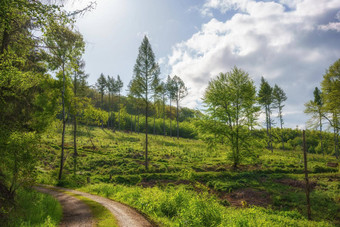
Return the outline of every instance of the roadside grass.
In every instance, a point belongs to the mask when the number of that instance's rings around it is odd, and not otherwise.
[[[127,204],[141,211],[163,226],[333,226],[332,224],[324,221],[321,222],[309,221],[297,211],[280,211],[253,206],[245,204],[242,209],[231,207],[224,207],[221,203],[215,196],[203,191],[199,193],[186,189],[183,185],[174,187],[170,186],[163,188],[156,187],[148,188],[144,188],[137,186],[129,186],[106,184],[96,184],[81,188],[80,190],[104,196]]]
[[[49,195],[42,193],[36,191],[32,189],[20,189],[17,191],[16,204],[16,208],[9,213],[9,222],[5,226],[15,227],[13,226],[27,227],[31,226],[40,227],[52,227],[57,226],[60,221],[62,217],[62,209],[59,203],[56,199]]]

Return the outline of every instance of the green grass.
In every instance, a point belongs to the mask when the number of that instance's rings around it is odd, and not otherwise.
[[[214,218],[222,221],[218,223],[228,224],[228,217],[235,217],[233,221],[243,220],[250,225],[263,222],[267,225],[278,223],[274,219],[275,215],[282,216],[293,214],[299,214],[298,218],[287,221],[293,225],[304,225],[294,223],[300,220],[307,225],[316,226],[316,222],[311,224],[306,219],[306,210],[304,188],[285,184],[282,180],[298,181],[303,184],[303,155],[301,150],[291,151],[274,150],[273,154],[269,150],[256,151],[242,159],[239,169],[233,171],[232,163],[228,158],[229,151],[226,145],[217,144],[213,149],[200,140],[171,138],[162,136],[150,135],[149,151],[150,169],[146,172],[144,166],[144,134],[115,132],[94,127],[89,128],[88,134],[85,126],[79,126],[78,149],[79,155],[77,176],[73,176],[73,162],[72,158],[73,146],[72,128],[68,125],[66,139],[66,157],[64,177],[59,184],[66,187],[77,188],[87,184],[88,178],[92,184],[101,183],[108,183],[115,185],[116,190],[124,188],[128,192],[123,199],[116,196],[113,198],[124,202],[129,200],[128,195],[132,198],[150,199],[150,201],[136,204],[132,202],[128,204],[140,210],[157,222],[173,225],[186,226],[185,222],[177,222],[178,214],[189,215],[185,209],[193,209],[187,206],[175,206],[176,218],[158,213],[158,209],[148,211],[145,204],[149,207],[158,206],[156,202],[145,192],[162,194],[165,198],[180,192],[191,198],[202,196],[201,191],[214,198],[222,214],[211,219],[208,214],[195,213],[191,218],[195,219],[209,219],[211,226]],[[339,167],[329,167],[327,163],[338,163],[335,157],[328,155],[308,154],[308,164],[311,180],[317,183],[311,193],[312,213],[313,219],[323,226],[325,222],[340,225],[340,204]],[[57,174],[59,163],[61,131],[59,127],[53,127],[43,137],[40,149],[43,156],[37,180],[42,183],[56,184]],[[265,208],[234,208],[234,204],[230,203],[228,196],[246,190],[252,190],[268,198]],[[242,213],[244,209],[252,213],[257,212],[267,218],[261,220],[253,219]],[[169,201],[164,201],[163,207],[172,206]],[[89,139],[90,133],[95,149]],[[242,221],[235,226],[243,226]],[[229,212],[226,216],[225,209]]]
[[[144,134],[118,132],[114,133],[107,129],[103,130],[97,127],[91,127],[88,134],[85,126],[79,126],[78,146],[79,158],[79,174],[90,177],[96,182],[109,181],[112,176],[118,175],[139,174],[145,172],[144,163]],[[149,149],[150,167],[148,172],[161,173],[174,173],[182,171],[184,169],[191,169],[197,172],[216,171],[222,171],[231,170],[232,163],[228,158],[228,147],[217,143],[216,149],[211,149],[202,140],[188,139],[181,139],[150,135]],[[301,151],[286,151],[276,150],[272,153],[266,149],[243,158],[240,166],[241,170],[251,170],[258,169],[268,173],[303,173],[303,156]],[[56,170],[59,164],[59,159],[61,139],[61,131],[57,127],[53,127],[42,137],[41,151],[44,155],[44,161],[39,169],[41,180],[47,183],[54,183],[57,174]],[[335,158],[329,155],[324,156],[317,154],[308,154],[308,161],[309,168],[313,173],[334,172],[338,172],[338,168],[327,167],[327,162],[337,162]],[[66,173],[71,173],[73,169],[71,153],[73,152],[72,128],[67,126],[66,141],[66,152],[69,158],[66,161],[65,169]],[[89,138],[89,132],[96,148],[92,150],[92,144]]]
[[[59,203],[56,199],[49,195],[42,193],[36,191],[31,189],[20,189],[17,191],[16,204],[16,208],[9,213],[9,220],[6,226],[18,226],[27,227],[31,226],[40,227],[50,227],[57,226],[61,219],[62,215],[62,209]]]
[[[167,226],[332,226],[330,223],[309,221],[297,211],[277,211],[253,206],[240,209],[223,206],[217,198],[204,191],[196,193],[184,186],[159,188],[160,187],[144,188],[136,186],[128,186],[105,184],[97,184],[81,188],[81,190],[107,197],[127,204],[138,209],[162,225]]]

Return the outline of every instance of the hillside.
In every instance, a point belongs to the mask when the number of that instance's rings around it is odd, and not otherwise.
[[[112,198],[135,207],[150,217],[155,222],[166,225],[184,225],[186,221],[190,221],[190,225],[208,226],[225,225],[229,223],[243,223],[247,225],[261,224],[280,225],[284,222],[288,225],[304,226],[308,225],[315,226],[338,225],[340,221],[339,211],[340,203],[339,167],[336,167],[337,160],[333,156],[313,154],[308,154],[308,168],[310,172],[312,219],[318,222],[310,222],[306,220],[306,211],[303,175],[303,154],[301,150],[290,151],[274,150],[274,154],[267,150],[256,151],[244,157],[238,169],[234,170],[232,166],[232,161],[228,159],[229,153],[227,146],[218,144],[213,149],[200,140],[171,138],[162,136],[150,136],[149,152],[150,162],[149,172],[145,172],[143,150],[145,134],[117,132],[96,127],[80,126],[78,136],[78,170],[75,177],[73,173],[73,162],[72,157],[73,147],[72,126],[67,126],[65,176],[60,185],[80,189]],[[55,125],[42,136],[40,150],[42,156],[37,180],[41,183],[56,184],[57,174],[59,163],[61,131],[59,125]]]

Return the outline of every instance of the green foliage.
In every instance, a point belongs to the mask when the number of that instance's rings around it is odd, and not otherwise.
[[[109,116],[108,112],[98,109],[89,104],[85,108],[84,106],[83,112],[80,116],[79,118],[80,122],[84,123],[88,125],[94,125],[98,126],[101,125],[102,122],[107,122],[109,118]]]
[[[51,227],[58,226],[59,223],[62,217],[62,209],[59,203],[56,199],[49,195],[41,193],[31,189],[29,190],[24,189],[20,189],[17,194],[16,201],[18,206],[8,214],[8,220],[7,224],[1,223],[5,226],[39,226],[44,227],[46,226]]]
[[[148,122],[149,102],[150,98],[155,95],[156,89],[151,89],[158,86],[158,77],[160,73],[160,69],[158,65],[155,60],[155,56],[152,50],[151,45],[147,37],[145,36],[139,48],[139,51],[134,68],[134,77],[130,83],[129,88],[131,95],[143,100],[145,107],[145,119],[146,117],[145,126],[146,128],[145,133],[146,137],[145,138],[145,168],[148,169]]]
[[[254,106],[256,90],[253,82],[247,73],[235,67],[232,71],[225,74],[221,73],[217,78],[209,82],[209,85],[204,94],[204,103],[207,104],[209,116],[208,121],[204,121],[200,124],[201,128],[201,132],[209,133],[225,137],[226,140],[232,151],[230,155],[233,161],[235,168],[240,162],[242,157],[242,153],[250,151],[251,145],[248,141],[251,134],[247,127],[249,122],[249,120],[256,110]]]
[[[134,77],[132,80],[130,89],[132,93],[136,95],[136,97],[141,98],[147,103],[150,98],[152,94],[152,86],[154,82],[155,78],[157,78],[160,73],[158,64],[156,64],[155,57],[150,44],[148,38],[145,36],[139,48],[139,51],[134,68]]]
[[[324,76],[323,75],[323,80],[321,84],[322,90],[322,95],[324,103],[326,110],[330,112],[331,113],[336,113],[338,116],[340,112],[340,103],[339,99],[340,95],[340,59],[339,59],[333,63],[326,72]],[[333,122],[332,121],[333,127],[338,127],[339,130],[339,126],[338,122]]]
[[[108,86],[107,87],[108,83],[103,73],[101,73],[99,78],[97,80],[96,85],[95,85],[101,96],[101,108],[103,108],[103,96],[105,92],[106,91]],[[110,89],[111,91],[111,87],[110,85]]]
[[[38,156],[36,148],[37,139],[38,139],[36,134],[32,132],[31,133],[19,132],[12,132],[6,139],[6,141],[1,141],[1,144],[5,144],[5,146],[1,148],[2,155],[0,157],[0,168],[3,175],[1,176],[3,184],[8,188],[10,193],[14,194],[19,187],[23,185],[30,185],[34,179],[35,173],[34,169]],[[2,139],[5,137],[0,137]]]

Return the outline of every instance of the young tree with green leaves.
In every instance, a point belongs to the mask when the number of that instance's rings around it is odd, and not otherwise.
[[[265,110],[266,120],[266,127],[268,139],[268,149],[269,149],[273,152],[272,140],[271,129],[271,123],[272,125],[271,119],[271,115],[273,107],[272,105],[273,103],[273,97],[272,92],[273,94],[273,89],[266,80],[262,77],[261,80],[260,89],[258,93],[259,104],[263,106]]]
[[[121,91],[123,87],[123,83],[122,80],[121,80],[119,75],[117,75],[116,86],[116,92],[118,92],[118,128],[120,131],[121,127],[120,129],[121,121],[120,114],[121,102],[120,97],[121,99]]]
[[[336,60],[328,69],[324,75],[321,83],[323,102],[324,100],[324,107],[325,111],[324,118],[328,120],[329,124],[333,127],[334,135],[334,150],[335,154],[339,159],[339,141],[340,119],[340,63],[340,59]]]
[[[145,107],[145,167],[148,171],[148,121],[149,101],[153,94],[152,87],[152,83],[153,85],[155,79],[159,74],[159,68],[158,64],[156,64],[155,60],[155,56],[152,50],[151,45],[147,37],[145,36],[139,48],[139,51],[134,68],[134,76],[132,84],[133,92],[140,98],[144,101]]]
[[[247,118],[248,108],[252,108],[249,104],[255,99],[256,89],[254,83],[246,72],[236,67],[234,67],[230,72],[224,73],[220,73],[218,77],[210,81],[203,98],[204,103],[207,105],[209,116],[207,123],[203,123],[201,128],[203,133],[216,133],[221,136],[225,136],[229,143],[231,150],[231,157],[233,161],[233,167],[236,168],[240,162],[244,152],[250,151],[249,132],[247,122]]]
[[[95,85],[97,89],[101,96],[101,106],[102,110],[104,108],[104,104],[103,99],[105,93],[107,89],[107,85],[108,85],[107,81],[103,73],[101,73],[99,78],[98,78],[96,83]]]
[[[171,108],[171,100],[173,100],[175,96],[175,91],[174,84],[172,79],[169,74],[166,81],[166,89],[168,96],[169,100],[170,112],[169,116],[170,124],[170,137],[172,137],[172,126],[171,122],[172,124],[171,113],[172,113]]]
[[[59,171],[58,180],[60,181],[62,177],[63,168],[64,164],[64,145],[65,131],[66,121],[65,104],[66,100],[67,81],[70,80],[69,75],[69,71],[76,63],[78,57],[81,56],[84,50],[84,42],[81,34],[70,29],[69,27],[65,26],[63,21],[53,21],[48,28],[45,35],[45,43],[49,50],[51,58],[49,62],[50,68],[55,70],[60,69],[60,74],[62,78],[62,124],[63,122],[61,153],[60,169]]]
[[[159,99],[160,91],[160,80],[159,76],[160,72],[155,72],[155,76],[153,81],[151,85],[151,89],[153,93],[153,102],[155,111],[153,123],[153,132],[154,136],[156,134],[155,129],[155,122],[157,111],[156,107],[156,103]],[[160,70],[158,65],[157,64],[157,69]]]
[[[284,122],[283,119],[283,115],[282,113],[284,105],[283,102],[287,101],[287,97],[285,93],[282,88],[281,88],[276,84],[274,85],[273,94],[273,106],[278,109],[278,115],[280,123],[281,133],[282,148],[284,151],[284,143],[283,126]]]
[[[77,159],[78,155],[77,146],[77,119],[80,114],[79,110],[83,110],[82,106],[84,105],[83,100],[85,96],[84,92],[87,87],[87,84],[86,79],[88,78],[88,74],[85,74],[84,70],[85,64],[86,63],[82,60],[77,60],[76,63],[74,70],[73,85],[73,104],[71,110],[73,118],[73,122],[74,144],[74,151],[73,155],[74,165],[74,174],[76,174],[77,168]]]
[[[324,112],[323,107],[322,94],[318,87],[315,87],[313,94],[314,96],[314,100],[310,100],[309,102],[305,103],[305,108],[304,112],[307,114],[311,115],[312,117],[307,123],[308,126],[319,126],[320,136],[321,153],[324,154],[323,147],[322,130],[322,126],[323,110]]]
[[[101,109],[104,110],[104,96],[105,92],[107,89],[107,81],[103,73],[102,72],[99,78],[98,78],[96,83],[95,85],[101,97]],[[104,122],[102,122],[101,125],[101,126],[103,130],[103,126]]]
[[[162,97],[163,114],[163,126],[164,136],[166,136],[165,118],[166,113],[165,113],[166,97],[167,90],[166,89],[166,84],[163,82],[161,82],[159,88],[159,92]]]
[[[110,120],[108,122],[108,127],[112,127],[112,129],[114,124],[113,119],[112,108],[113,103],[111,103],[111,96],[113,101],[113,95],[117,93],[118,91],[117,83],[114,77],[107,76],[107,88],[109,96],[109,105],[108,110],[110,114]]]
[[[137,126],[136,117],[138,113],[138,122],[139,120],[139,113],[138,98],[138,94],[136,91],[136,86],[138,86],[138,85],[135,80],[132,79],[129,84],[128,87],[128,100],[130,103],[132,108],[131,109],[131,133],[133,130],[133,125],[132,116],[132,112],[135,112],[135,132],[137,132]]]
[[[179,114],[179,103],[183,98],[187,96],[188,92],[182,79],[179,77],[175,75],[173,79],[174,91],[174,98],[176,102],[177,107],[176,110],[177,131],[177,139],[179,139],[179,118],[178,120]]]

